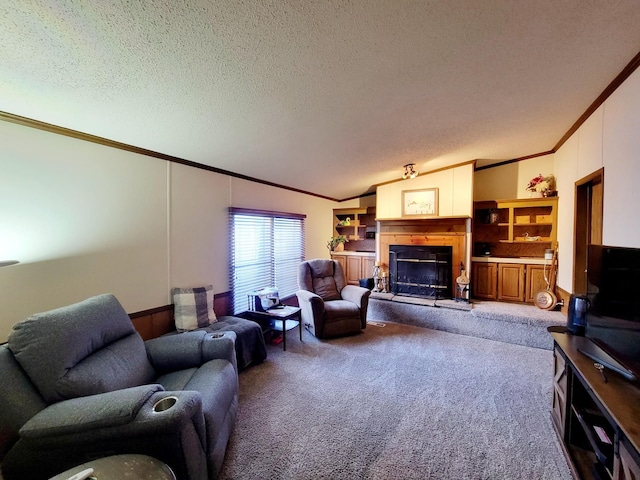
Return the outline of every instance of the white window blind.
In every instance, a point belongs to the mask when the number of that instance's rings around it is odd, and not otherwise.
[[[247,310],[249,292],[266,287],[277,287],[281,298],[295,294],[298,288],[297,283],[298,265],[305,259],[304,242],[304,215],[235,208],[230,208],[230,229],[231,263],[230,269],[234,314]]]

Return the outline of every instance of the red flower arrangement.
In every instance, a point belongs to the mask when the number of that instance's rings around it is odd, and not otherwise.
[[[537,176],[530,180],[526,188],[527,191],[534,192],[547,193],[555,190],[555,178],[553,175],[543,176],[542,174],[538,174]]]

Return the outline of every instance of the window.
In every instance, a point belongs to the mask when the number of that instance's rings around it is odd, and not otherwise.
[[[266,287],[277,287],[281,298],[293,295],[298,290],[297,281],[298,266],[305,259],[304,242],[304,215],[236,208],[230,208],[230,230],[231,264],[230,269],[234,314],[247,310],[249,292]]]

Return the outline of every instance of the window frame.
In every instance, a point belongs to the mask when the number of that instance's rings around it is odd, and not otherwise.
[[[282,290],[277,284],[278,271],[283,270],[288,273],[287,277],[294,275],[294,264],[295,268],[294,284],[297,291],[297,265],[305,259],[305,214],[233,207],[229,207],[229,281],[231,289],[231,307],[234,315],[248,309],[248,296],[251,291],[266,287],[278,286],[280,298],[285,299],[295,295],[295,290],[288,291],[292,288]],[[282,257],[282,251],[277,252],[277,243],[275,237],[279,234],[290,234],[292,225],[294,230],[299,228],[299,250],[294,245],[295,255]],[[262,244],[254,247],[268,250],[265,255],[251,255],[243,259],[238,257],[246,235],[250,235],[252,240],[257,240]],[[259,229],[254,235],[245,233],[240,240],[236,239],[237,228],[251,228],[252,221],[250,217],[255,217],[255,227]],[[255,274],[247,275],[238,280],[237,269],[242,268],[239,263],[244,262],[247,269],[255,268]],[[266,224],[259,224],[266,220]],[[296,227],[295,222],[300,222]]]

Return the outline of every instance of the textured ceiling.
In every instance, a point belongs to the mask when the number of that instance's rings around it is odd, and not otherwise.
[[[404,0],[254,0],[184,1],[0,0],[0,110],[340,200],[367,192],[374,185],[398,178],[405,163],[414,162],[422,172],[474,159],[497,162],[550,150],[588,107],[640,50],[640,4],[637,0],[603,1],[571,0],[414,1]]]

